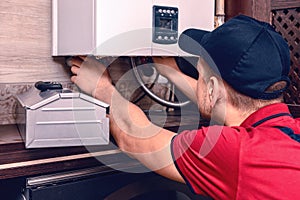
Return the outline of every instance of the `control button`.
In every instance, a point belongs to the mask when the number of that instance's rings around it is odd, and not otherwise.
[[[169,39],[168,36],[165,36],[164,39],[167,40]]]
[[[158,36],[157,38],[158,40],[162,40],[162,36]]]
[[[176,39],[172,36],[169,38],[172,40]]]
[[[163,12],[164,13],[168,12],[164,9]]]
[[[172,11],[168,10],[167,9],[167,13],[170,13]]]
[[[176,12],[173,10],[171,10],[171,13],[174,14]]]
[[[161,9],[159,9],[158,12],[161,13],[164,11]]]

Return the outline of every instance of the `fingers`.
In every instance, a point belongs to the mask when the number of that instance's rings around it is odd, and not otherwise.
[[[76,83],[77,79],[76,81],[77,77],[78,76],[72,76],[71,79],[72,82],[76,84]]]
[[[67,64],[70,68],[71,66],[71,71],[73,74],[72,78],[71,76],[71,81],[76,84],[77,80],[77,75],[79,74],[80,68],[82,64],[84,59],[86,58],[84,57],[72,57],[67,60],[66,61]]]
[[[66,61],[66,62],[69,67],[71,67],[71,71],[73,74],[72,78],[71,76],[71,80],[74,84],[76,81],[77,75],[78,75],[80,70],[80,66],[81,66],[83,62],[82,58],[85,58],[83,57],[72,57],[70,58]]]
[[[80,57],[83,61],[88,57],[86,56],[79,56],[79,59]]]
[[[80,57],[73,57],[69,58],[66,62],[68,66],[73,67],[74,66],[79,67],[82,65],[83,61],[83,58],[82,60],[83,56],[82,58]]]
[[[71,68],[71,72],[75,75],[78,75],[80,68],[76,66],[72,66]]]

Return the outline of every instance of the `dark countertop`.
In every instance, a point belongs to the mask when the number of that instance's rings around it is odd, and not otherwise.
[[[26,149],[23,142],[16,125],[4,125],[0,127],[0,180],[3,179],[25,176],[37,175],[62,171],[67,170],[71,170],[102,165],[106,165],[107,166],[122,162],[132,162],[133,160],[121,152],[112,142],[108,145],[87,146],[67,147],[44,148]],[[151,118],[158,123],[164,122],[161,125],[170,130],[175,132],[179,132],[184,129],[196,129],[199,125],[199,116],[195,115],[195,113],[186,113],[182,116],[175,112],[169,112],[167,116],[162,115],[159,113],[151,113]]]

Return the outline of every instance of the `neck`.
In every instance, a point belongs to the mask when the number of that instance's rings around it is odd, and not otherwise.
[[[224,124],[227,126],[239,126],[243,123],[242,122],[246,120],[253,112],[249,111],[247,112],[243,112],[237,109],[233,108],[228,108],[227,110]]]
[[[262,101],[259,103],[260,102],[255,103],[257,104],[257,107],[256,108],[252,110],[242,111],[242,110],[232,106],[233,105],[226,105],[227,107],[226,116],[224,121],[226,126],[238,126],[244,121],[253,113],[258,110],[268,105],[276,103],[281,103],[281,101],[277,99],[273,100],[271,100],[266,102]]]
[[[214,110],[211,117],[213,118],[211,119],[216,119],[220,124],[224,124],[226,126],[240,126],[240,125],[247,117],[253,113],[253,111],[247,111],[249,112],[242,111],[236,108],[231,105],[226,104],[226,106],[222,106],[215,109]]]

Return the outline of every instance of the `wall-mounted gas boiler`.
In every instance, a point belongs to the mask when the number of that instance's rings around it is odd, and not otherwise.
[[[119,56],[175,56],[184,55],[177,45],[177,41],[181,32],[188,28],[199,28],[211,31],[214,27],[214,9],[215,1],[209,0],[53,0],[53,56],[78,55]]]

